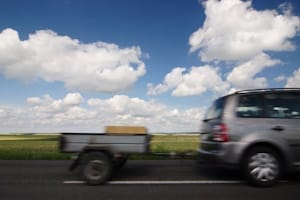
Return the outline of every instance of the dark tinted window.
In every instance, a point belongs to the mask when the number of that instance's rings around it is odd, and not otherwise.
[[[216,119],[216,118],[220,118],[222,114],[225,101],[226,98],[224,96],[223,98],[217,99],[213,104],[208,110],[205,116],[205,120]]]
[[[254,118],[257,117],[263,117],[263,110],[262,95],[252,94],[250,95],[243,95],[239,97],[238,105],[237,109],[237,113],[238,117]]]
[[[281,93],[265,94],[266,116],[272,118],[300,118],[300,93],[294,92],[288,92],[284,93]]]

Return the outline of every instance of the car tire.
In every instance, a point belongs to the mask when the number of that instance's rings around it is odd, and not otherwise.
[[[256,186],[263,187],[269,187],[274,185],[280,177],[282,173],[282,165],[280,160],[280,156],[277,153],[277,152],[270,148],[261,146],[262,147],[256,147],[252,149],[247,153],[243,162],[243,171],[246,178],[250,183]]]
[[[109,179],[111,175],[112,167],[111,161],[106,153],[100,152],[89,152],[84,158],[83,164],[81,172],[83,178],[86,182],[87,184],[92,185],[96,185],[103,184]]]

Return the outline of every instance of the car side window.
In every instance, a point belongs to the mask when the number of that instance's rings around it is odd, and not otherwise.
[[[287,93],[280,93],[266,94],[265,97],[266,113],[267,117],[272,118],[300,118],[300,93],[294,92],[295,93],[291,92]]]
[[[256,118],[263,117],[263,109],[262,96],[257,94],[253,94],[249,95],[241,95],[239,98],[237,109],[237,115],[238,117],[249,118]]]

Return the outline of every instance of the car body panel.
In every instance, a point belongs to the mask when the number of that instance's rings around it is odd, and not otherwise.
[[[225,100],[223,106],[221,115],[214,119],[204,119],[203,121],[201,133],[201,142],[199,152],[200,156],[199,159],[203,162],[212,162],[220,164],[239,166],[247,150],[255,145],[268,145],[276,150],[283,158],[283,160],[289,169],[300,166],[300,118],[279,118],[267,117],[266,112],[267,108],[265,103],[266,95],[272,94],[284,96],[285,94],[300,97],[300,89],[278,89],[274,90],[266,90],[244,91],[229,95],[221,98]],[[226,125],[229,137],[229,142],[220,142],[212,141],[214,133],[214,126],[222,123]],[[262,104],[255,107],[249,107],[259,116],[251,117],[251,111],[249,117],[247,112],[242,113],[243,115],[239,116],[238,110],[246,110],[242,107],[238,107],[243,97],[247,98],[254,97],[248,101],[250,102],[256,100]],[[276,107],[272,110],[279,111],[285,110]],[[300,114],[297,106],[298,111],[292,113],[296,115]]]

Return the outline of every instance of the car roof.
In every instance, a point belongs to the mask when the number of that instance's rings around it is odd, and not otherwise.
[[[258,94],[274,92],[300,92],[300,88],[267,88],[263,89],[254,89],[244,90],[236,91],[232,93],[222,96],[214,100],[217,100],[223,98],[227,99],[230,95],[231,96],[242,94]]]
[[[264,89],[257,89],[245,90],[237,91],[234,93],[232,94],[240,94],[257,93],[261,93],[278,92],[300,92],[300,88],[268,88]]]

